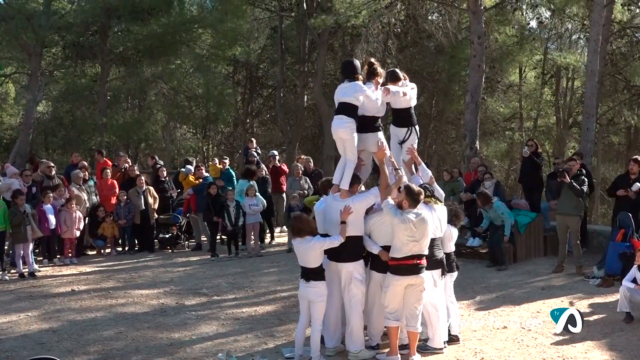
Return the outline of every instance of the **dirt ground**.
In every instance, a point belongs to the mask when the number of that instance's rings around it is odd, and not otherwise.
[[[44,269],[37,280],[17,280],[14,274],[10,282],[0,283],[0,360],[24,360],[33,356],[47,354],[64,359],[214,359],[219,352],[228,350],[240,360],[256,358],[258,354],[269,359],[282,359],[281,347],[293,347],[293,338],[298,316],[298,269],[294,254],[285,254],[286,239],[280,237],[277,244],[270,247],[262,258],[253,259],[243,258],[210,262],[205,252],[195,254],[188,252],[128,255],[101,258],[94,256],[83,258],[78,266]],[[455,287],[461,309],[462,343],[433,358],[470,360],[495,359],[606,359],[629,360],[638,358],[637,337],[640,333],[640,319],[633,325],[624,325],[617,311],[617,287],[599,290],[572,273],[549,275],[555,259],[545,258],[513,266],[501,273],[485,268],[482,261],[461,260],[461,271]],[[585,323],[580,335],[553,335],[555,326],[550,317],[551,308],[576,307],[584,313]],[[592,255],[585,258],[589,265],[597,259]]]

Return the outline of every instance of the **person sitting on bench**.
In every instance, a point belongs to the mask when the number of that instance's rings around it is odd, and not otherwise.
[[[620,296],[617,311],[620,312],[625,312],[625,316],[623,320],[624,324],[630,324],[635,320],[631,312],[631,305],[634,304],[638,308],[640,308],[640,285],[640,244],[634,242],[635,252],[635,259],[634,266],[631,270],[625,277],[622,282],[619,292]]]

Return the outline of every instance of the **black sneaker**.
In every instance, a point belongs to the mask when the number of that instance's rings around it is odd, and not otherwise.
[[[219,255],[218,254],[214,252],[214,253],[211,254],[211,257],[218,258],[219,258]]]
[[[417,348],[417,352],[421,353],[434,354],[444,354],[444,348],[436,348],[432,347],[425,343],[421,343],[423,344],[418,344]]]
[[[293,249],[291,248],[287,248],[286,253],[292,253],[293,251]]]
[[[136,251],[131,249],[127,251],[129,253],[127,254],[134,255],[136,254]]]
[[[257,254],[256,257],[263,257],[263,254],[259,253],[261,254]]]
[[[457,345],[461,343],[460,337],[457,335],[453,335],[449,334],[447,342],[448,345]]]
[[[378,353],[380,353],[380,344],[376,344],[374,345],[370,345],[366,346],[366,349],[369,350],[374,351]]]
[[[28,277],[32,278],[36,278],[38,277],[35,272],[29,272],[28,275]]]
[[[125,250],[120,250],[122,251],[117,251],[117,255],[120,255],[125,254],[128,252]]]
[[[240,253],[239,252],[235,252],[235,256],[236,258],[240,257]]]
[[[28,277],[23,273],[19,273],[18,278],[22,279],[26,279]]]
[[[194,247],[191,250],[192,252],[197,251],[202,251],[202,244],[200,243],[196,243]]]
[[[409,354],[409,344],[400,344],[399,347],[399,354],[404,355]]]
[[[625,324],[631,324],[634,320],[633,314],[627,313],[624,318],[623,321]]]

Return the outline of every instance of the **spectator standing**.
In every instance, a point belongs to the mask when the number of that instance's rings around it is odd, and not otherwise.
[[[137,165],[131,165],[127,167],[126,174],[121,177],[124,179],[119,182],[119,189],[124,191],[128,193],[131,190],[136,187],[136,180],[139,173],[139,169]]]
[[[251,138],[243,148],[242,152],[245,164],[246,164],[249,157],[251,151],[252,151],[256,154],[258,159],[262,154],[258,145],[257,147],[257,143],[255,138]]]
[[[303,167],[299,163],[295,163],[292,165],[293,175],[287,179],[287,184],[286,188],[287,198],[291,198],[294,193],[298,196],[299,203],[303,204],[305,198],[313,193],[314,189],[310,181],[307,177],[303,175]]]
[[[246,187],[245,196],[242,202],[243,209],[245,216],[245,229],[246,239],[245,241],[249,257],[257,256],[258,257],[262,257],[260,244],[259,241],[259,230],[262,224],[262,220],[260,213],[266,208],[266,203],[258,193],[257,188],[254,181]]]
[[[83,184],[83,175],[81,170],[75,170],[71,175],[72,182],[69,188],[70,196],[74,201],[74,205],[73,210],[79,212],[86,219],[89,209],[89,196]],[[75,244],[75,250],[73,258],[80,257],[87,254],[85,252],[85,237],[79,236]]]
[[[583,271],[582,264],[582,249],[580,245],[580,225],[588,199],[588,182],[586,178],[584,170],[580,168],[579,161],[576,157],[572,157],[566,160],[564,170],[560,173],[558,177],[561,184],[561,190],[556,212],[556,226],[558,235],[559,251],[557,264],[552,273],[561,273],[564,271],[567,254],[567,244],[570,232],[577,274],[582,275]]]
[[[314,163],[312,158],[307,156],[304,160],[304,167],[303,176],[307,177],[311,183],[313,187],[313,191],[312,195],[320,195],[319,188],[319,183],[323,178],[323,171],[320,169],[314,167]]]
[[[5,254],[7,235],[9,233],[11,226],[9,219],[9,209],[4,201],[0,201],[0,271],[1,269],[0,281],[8,281],[9,279],[7,275],[5,261]]]
[[[269,162],[268,169],[272,184],[272,195],[274,202],[275,223],[275,227],[280,229],[280,234],[288,231],[284,225],[284,218],[287,201],[286,202],[287,176],[289,172],[287,165],[279,161],[279,155],[277,151],[274,150],[269,153]]]
[[[138,241],[138,252],[147,251],[154,254],[155,248],[154,238],[155,232],[155,220],[157,216],[156,212],[158,208],[159,200],[157,195],[153,188],[147,186],[146,181],[143,175],[139,174],[136,177],[136,187],[129,191],[128,196],[131,201],[134,205],[135,212],[134,217],[134,229],[135,237]]]
[[[480,159],[478,158],[472,158],[470,161],[469,165],[469,169],[464,175],[463,180],[465,184],[465,186],[470,186],[480,175],[478,172],[478,168],[481,164]]]
[[[248,151],[248,156],[245,160],[245,165],[253,165],[257,168],[259,168],[263,165],[258,156],[253,150]]]
[[[172,204],[173,199],[175,199],[177,195],[177,191],[173,183],[169,178],[167,174],[167,170],[163,165],[157,169],[158,173],[156,179],[153,183],[153,187],[155,191],[159,198],[158,212],[160,215],[164,214],[173,213]]]
[[[445,195],[445,203],[455,203],[459,204],[461,202],[460,198],[460,194],[464,191],[464,181],[460,178],[454,178],[451,171],[445,169],[443,171],[442,180],[438,182],[438,186],[442,189]]]
[[[1,180],[0,185],[0,191],[2,195],[3,200],[7,206],[7,208],[11,208],[12,202],[11,198],[14,191],[19,189],[24,192],[26,189],[23,185],[22,181],[20,178],[20,172],[10,164],[5,164],[5,169],[6,177]]]
[[[86,162],[81,162],[77,168],[82,172],[83,178],[83,184],[87,192],[89,204],[89,208],[92,208],[101,202],[98,194],[96,181],[90,176],[91,170]],[[111,170],[111,167],[104,167],[103,169],[107,168]],[[102,180],[102,173],[99,178]]]
[[[35,224],[31,214],[32,210],[26,203],[26,198],[23,190],[17,189],[12,194],[12,199],[13,203],[9,211],[9,220],[11,227],[11,238],[14,248],[15,261],[19,278],[24,279],[28,278],[23,273],[22,259],[24,259],[28,267],[28,277],[37,278],[34,266],[35,264],[31,255],[33,248],[33,241],[31,234],[30,227]]]
[[[66,182],[63,177],[56,174],[56,166],[51,162],[43,159],[40,163],[39,172],[42,176],[41,179],[40,188],[41,192],[48,190],[54,192],[58,184],[63,184],[66,188],[71,184]]]
[[[198,164],[194,170],[196,179],[201,179],[200,183],[192,187],[191,190],[195,199],[195,210],[189,217],[194,232],[194,236],[196,243],[194,247],[191,251],[202,251],[202,238],[203,236],[209,239],[211,235],[204,219],[204,214],[208,208],[207,188],[209,184],[213,182],[213,180],[211,176],[205,172],[204,165]]]
[[[160,168],[164,167],[164,163],[159,159],[157,155],[149,155],[147,161],[148,164],[151,170],[151,177],[150,186],[154,186],[155,183],[159,176],[159,172]]]
[[[585,203],[584,213],[582,219],[580,226],[580,239],[583,250],[587,250],[589,241],[588,226],[588,212],[589,200],[595,190],[595,185],[592,174],[590,170],[583,162],[584,158],[584,154],[579,151],[573,154],[573,157],[577,159],[580,167],[584,171],[588,184],[588,197]]]
[[[545,197],[546,203],[542,204],[541,209],[544,219],[545,229],[551,228],[550,219],[550,212],[557,210],[557,205],[561,190],[561,185],[558,178],[559,173],[563,168],[563,160],[556,156],[553,161],[553,171],[548,174],[546,178],[545,191]]]
[[[220,162],[221,168],[220,179],[224,182],[224,186],[221,190],[221,194],[222,193],[226,194],[226,190],[230,189],[235,190],[236,184],[236,175],[229,165],[230,161],[228,157],[224,156]]]
[[[183,191],[184,189],[181,181],[180,180],[180,176],[181,172],[178,172],[173,176],[172,181],[174,185],[174,186],[178,192]],[[193,158],[188,157],[188,158],[183,159],[182,165],[181,169],[187,168],[185,167],[187,166],[191,166],[191,167],[195,166],[195,159]]]
[[[119,233],[121,245],[121,249],[120,254],[124,254],[127,250],[129,254],[134,255],[136,246],[133,234],[133,222],[135,214],[135,208],[132,202],[129,200],[126,192],[121,190],[118,196],[118,202],[114,211],[114,219],[117,223],[119,228]]]
[[[101,180],[102,178],[102,169],[106,167],[111,168],[113,166],[112,162],[108,159],[106,157],[105,151],[99,149],[95,151],[95,155],[94,155],[96,162],[96,176],[97,180]]]
[[[223,195],[219,193],[219,188],[213,181],[207,185],[206,193],[207,205],[203,212],[203,218],[207,226],[210,236],[208,237],[210,258],[213,262],[219,257],[216,244],[218,234],[221,222],[223,218],[223,204],[225,200]]]
[[[261,216],[266,226],[262,226],[260,234],[261,244],[265,243],[267,229],[270,233],[270,244],[275,244],[275,230],[273,221],[274,215],[274,202],[271,193],[272,187],[271,180],[264,164],[258,171],[258,177],[256,180],[259,194],[264,198],[267,205],[265,209],[261,212]]]
[[[66,167],[64,171],[64,175],[63,175],[67,183],[71,183],[71,173],[76,170],[78,169],[78,165],[82,160],[82,159],[81,155],[77,152],[73,152],[71,155],[70,164]]]
[[[250,186],[254,186],[257,190],[257,184],[255,181],[257,178],[257,168],[253,165],[245,165],[242,172],[241,176],[241,180],[237,183],[235,191],[235,198],[243,207],[243,217],[245,220],[245,224],[246,226],[247,215],[244,211],[244,199],[246,195],[246,189]],[[242,232],[241,237],[242,251],[246,250],[246,246],[251,244],[246,244],[247,235],[246,232],[247,227],[245,226],[241,228]],[[257,196],[264,201],[259,193]]]
[[[522,153],[522,157],[520,171],[518,181],[525,199],[529,205],[530,211],[537,213],[541,213],[541,201],[544,188],[543,171],[543,166],[544,160],[537,141],[533,139],[528,139]]]
[[[102,180],[99,180],[96,188],[100,202],[105,208],[108,213],[113,213],[116,205],[117,201],[118,194],[120,190],[116,181],[112,179],[112,169],[104,167],[102,171]]]
[[[67,198],[63,207],[60,208],[59,212],[61,236],[63,239],[63,248],[62,255],[65,265],[77,264],[76,256],[77,240],[82,237],[82,231],[84,227],[84,216],[75,208],[75,200],[72,198]],[[77,170],[71,173],[72,182],[74,178],[74,174]]]
[[[636,227],[640,226],[639,211],[640,213],[640,200],[637,195],[637,191],[632,191],[633,184],[640,183],[640,156],[635,156],[629,160],[627,171],[617,176],[613,181],[606,191],[608,197],[615,199],[612,213],[611,224],[612,229],[616,229],[616,219],[621,212],[627,212],[631,215]]]
[[[39,187],[32,179],[32,171],[29,169],[24,169],[20,171],[20,177],[25,188],[26,200],[27,204],[33,209],[37,209],[40,204],[41,200],[41,193]]]
[[[40,240],[40,252],[43,259],[43,264],[44,266],[61,264],[57,258],[58,251],[57,250],[58,239],[60,234],[60,220],[58,210],[52,205],[53,199],[53,194],[49,191],[47,191],[42,194],[42,202],[36,209],[38,228],[43,235],[43,236]]]

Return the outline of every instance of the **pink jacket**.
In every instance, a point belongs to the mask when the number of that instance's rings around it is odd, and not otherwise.
[[[84,225],[84,219],[81,213],[77,210],[71,211],[65,207],[60,207],[59,217],[61,233],[60,236],[65,239],[75,238],[79,237]]]

